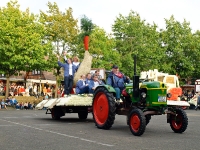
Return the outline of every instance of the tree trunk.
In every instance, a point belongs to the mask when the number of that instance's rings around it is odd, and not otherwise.
[[[58,81],[59,77],[60,76],[56,75],[56,81],[55,94],[55,98],[58,98]]]
[[[7,77],[6,75],[6,90],[5,97],[6,99],[9,95],[9,87],[10,77]]]

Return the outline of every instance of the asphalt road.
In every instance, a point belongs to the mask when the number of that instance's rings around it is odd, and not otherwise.
[[[126,117],[117,115],[113,127],[109,130],[102,130],[96,128],[92,119],[92,114],[89,114],[88,119],[84,121],[80,121],[77,114],[68,114],[57,121],[51,119],[50,115],[46,115],[44,110],[0,110],[0,150],[74,150],[78,149],[87,150],[132,150],[193,150],[200,150],[200,111],[190,110],[186,110],[189,120],[189,124],[187,129],[184,133],[180,134],[175,133],[171,130],[170,125],[166,123],[166,115],[152,117],[152,118],[146,129],[145,133],[139,137],[133,136],[126,124]]]

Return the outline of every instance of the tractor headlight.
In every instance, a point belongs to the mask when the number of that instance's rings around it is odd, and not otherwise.
[[[173,95],[171,93],[167,93],[167,97],[169,98]]]
[[[142,92],[141,95],[142,98],[146,98],[146,93],[144,92]]]

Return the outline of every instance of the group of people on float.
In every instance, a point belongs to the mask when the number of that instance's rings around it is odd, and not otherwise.
[[[81,75],[80,79],[77,81],[75,89],[76,94],[82,94],[86,93],[93,94],[95,89],[96,89],[97,86],[102,85],[105,83],[102,80],[102,78],[100,74],[99,73],[100,70],[96,70],[94,74],[92,75],[91,73],[87,73],[87,75]]]
[[[70,91],[72,90],[73,86],[73,80],[74,76],[80,65],[80,63],[78,57],[74,57],[73,60],[70,58],[66,58],[67,53],[66,51],[62,54],[64,55],[65,63],[62,63],[61,64],[59,55],[57,55],[58,60],[58,64],[59,66],[64,68],[64,93],[66,96],[70,95]],[[100,85],[103,85],[104,83],[100,74],[100,70],[96,70],[94,74],[87,73],[86,75],[81,75],[79,80],[77,81],[75,89],[76,94],[80,94],[89,93],[93,94],[94,92],[96,87]],[[106,80],[106,84],[111,86],[115,89],[116,93],[116,100],[119,100],[123,89],[125,88],[124,84],[130,82],[130,78],[119,71],[119,67],[117,65],[113,65],[112,68],[112,69],[108,76]]]

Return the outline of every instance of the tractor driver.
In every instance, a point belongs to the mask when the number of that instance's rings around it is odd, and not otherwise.
[[[123,89],[125,88],[125,83],[130,83],[130,78],[119,71],[119,69],[117,65],[113,65],[112,67],[112,71],[109,73],[106,83],[114,88],[116,92],[116,97],[117,103],[119,103],[121,94]]]

